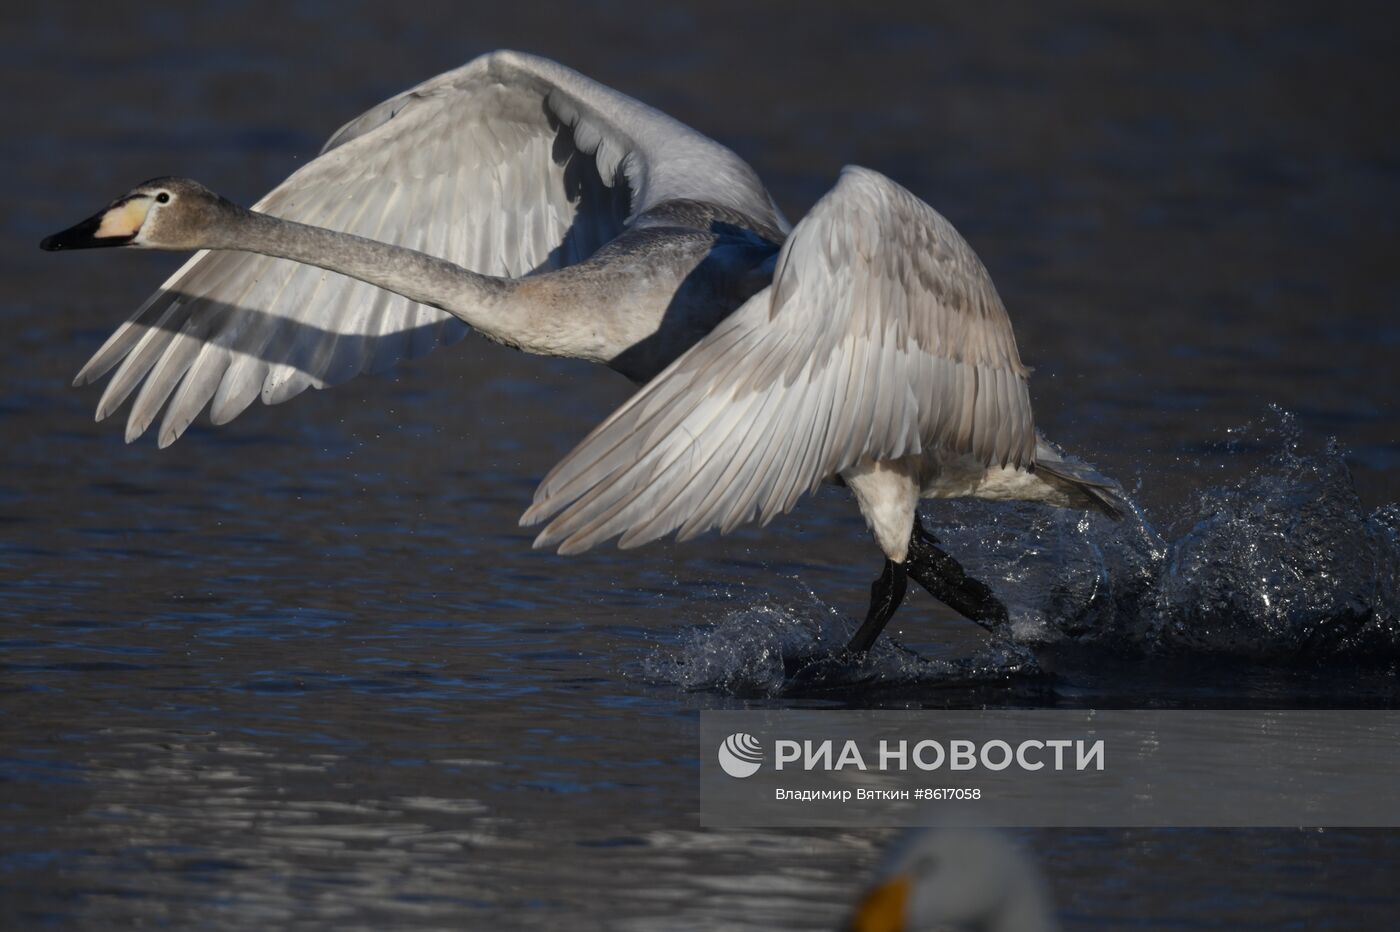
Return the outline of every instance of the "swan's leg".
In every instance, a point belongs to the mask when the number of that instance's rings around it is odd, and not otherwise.
[[[961,566],[948,554],[937,546],[938,540],[923,527],[922,522],[916,514],[907,557],[907,572],[936,598],[966,617],[991,631],[1008,620],[1007,609],[984,583],[968,576]]]
[[[841,477],[853,492],[862,513],[886,557],[885,571],[872,587],[870,607],[865,621],[849,645],[850,651],[867,651],[891,618],[905,594],[907,573],[939,600],[966,617],[991,630],[1008,620],[1007,610],[984,583],[970,577],[956,561],[938,546],[936,538],[924,528],[916,512],[919,493],[917,456],[899,460],[862,463],[843,472]]]
[[[912,457],[903,460],[878,462],[868,461],[843,472],[842,478],[853,493],[869,528],[886,557],[884,571],[872,586],[870,605],[866,620],[848,645],[849,651],[866,652],[878,637],[903,600],[907,583],[906,561],[916,514],[919,490],[915,475],[917,463]]]
[[[871,647],[902,602],[906,591],[907,577],[905,564],[886,559],[881,576],[872,584],[870,605],[866,619],[848,645],[848,650],[863,653]]]

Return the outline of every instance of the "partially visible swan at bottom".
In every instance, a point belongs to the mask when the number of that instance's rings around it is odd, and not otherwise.
[[[546,523],[534,545],[575,554],[616,536],[623,547],[770,520],[828,480],[849,486],[886,560],[851,650],[868,650],[903,599],[908,574],[957,611],[990,627],[1006,620],[1006,610],[985,585],[966,576],[916,519],[920,497],[1019,499],[1118,515],[1110,484],[1087,467],[1069,463],[1035,431],[1024,367],[1003,305],[981,261],[948,221],[899,185],[868,169],[849,167],[802,221],[791,229],[752,169],[734,153],[673,119],[550,60],[498,51],[422,84],[369,110],[334,134],[321,153],[247,211],[191,180],[163,177],[140,185],[88,220],[42,241],[46,250],[125,246],[197,252],[97,352],[75,379],[82,385],[116,369],[97,407],[102,420],[139,388],[128,419],[128,442],[144,432],[164,408],[158,442],[173,443],[207,404],[214,423],[225,423],[259,397],[272,404],[420,354],[470,329],[528,353],[585,359],[608,365],[643,387],[574,448],[541,482],[522,524]]]
[[[860,900],[848,924],[851,932],[1038,932],[1057,932],[1058,928],[1048,887],[1035,863],[1005,835],[991,830],[951,829],[923,829],[907,833],[891,846],[874,883]]]

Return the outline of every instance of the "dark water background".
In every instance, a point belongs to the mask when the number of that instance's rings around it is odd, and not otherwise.
[[[697,829],[697,710],[707,707],[990,705],[1395,706],[1400,383],[1400,139],[1394,108],[1400,41],[1386,6],[1362,4],[850,4],[369,4],[15,5],[0,13],[6,131],[0,135],[0,320],[4,334],[0,429],[0,925],[46,927],[832,928],[841,918],[886,841],[884,832],[716,833]],[[1014,606],[1015,638],[995,643],[918,592],[897,619],[896,636],[921,659],[888,652],[843,682],[795,685],[784,669],[859,615],[880,559],[843,492],[828,489],[765,531],[567,559],[534,552],[516,520],[546,469],[630,390],[618,376],[582,365],[525,357],[472,339],[395,372],[247,413],[220,430],[197,426],[170,450],[122,443],[120,423],[92,423],[97,392],[67,387],[78,366],[177,263],[173,254],[41,255],[35,243],[151,175],[187,174],[246,204],[291,172],[346,118],[417,81],[502,45],[545,53],[656,105],[738,150],[796,219],[850,161],[888,172],[951,217],[986,260],[1013,315],[1043,430],[1122,481],[1143,511],[1122,527],[1016,507],[934,505],[928,520]],[[1400,832],[1023,832],[1071,929],[1388,929],[1400,907]]]

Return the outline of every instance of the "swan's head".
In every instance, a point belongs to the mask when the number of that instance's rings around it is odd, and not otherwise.
[[[989,831],[955,830],[923,830],[911,834],[891,850],[876,884],[861,900],[849,926],[855,932],[918,932],[931,929],[990,930],[997,932],[1052,932],[1056,927],[1042,878],[1027,857],[1003,835]]]
[[[209,232],[233,205],[197,182],[182,178],[164,177],[145,182],[115,200],[104,210],[74,226],[45,238],[39,246],[48,251],[124,246],[177,250],[199,249],[206,245]]]

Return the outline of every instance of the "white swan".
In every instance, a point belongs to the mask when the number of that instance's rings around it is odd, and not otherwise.
[[[486,55],[376,106],[335,133],[319,155],[246,211],[192,181],[164,177],[141,185],[89,220],[43,241],[46,250],[117,246],[199,251],[99,349],[75,379],[82,385],[116,369],[96,409],[102,420],[139,388],[125,431],[130,442],[163,412],[158,443],[173,443],[207,404],[215,424],[234,418],[257,397],[272,404],[452,342],[468,327],[518,350],[602,362],[645,386],[571,452],[543,481],[521,523],[548,522],[535,544],[575,553],[618,535],[622,547],[774,518],[827,479],[848,485],[887,559],[853,649],[868,649],[903,598],[906,572],[958,611],[989,626],[1005,619],[1005,610],[984,585],[967,577],[916,520],[920,496],[1023,499],[1116,512],[1103,478],[1065,461],[1034,429],[1026,378],[1007,316],[984,267],[946,219],[876,172],[852,167],[792,230],[751,168],[731,151],[663,114],[546,59],[505,51]]]
[[[1054,932],[1058,930],[1047,885],[1034,863],[1003,834],[986,830],[925,829],[909,833],[893,846],[879,872],[878,879],[858,904],[849,924],[852,932],[1033,932]]]

